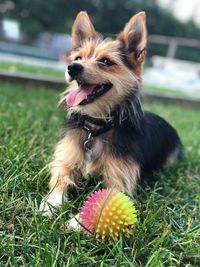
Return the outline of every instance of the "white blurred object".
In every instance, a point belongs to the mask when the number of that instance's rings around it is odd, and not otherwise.
[[[153,56],[152,59],[153,67],[145,70],[143,78],[144,82],[148,85],[158,86],[174,90],[183,92],[189,94],[199,93],[200,97],[200,63],[191,62],[182,60],[173,59],[157,56]]]
[[[20,32],[20,26],[18,21],[11,19],[3,19],[2,23],[3,29],[3,31],[5,35],[5,37],[9,39],[18,41],[20,38],[21,37]]]

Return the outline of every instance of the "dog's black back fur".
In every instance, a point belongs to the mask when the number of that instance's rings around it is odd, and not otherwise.
[[[139,98],[137,96],[133,96],[126,99],[124,103],[118,109],[119,118],[119,122],[116,127],[114,131],[113,146],[113,153],[118,157],[125,157],[131,155],[136,163],[137,163],[141,166],[141,170],[143,174],[151,173],[164,165],[165,165],[167,158],[175,152],[178,160],[183,156],[183,147],[180,140],[178,135],[175,129],[161,117],[148,111],[143,111],[140,104]]]

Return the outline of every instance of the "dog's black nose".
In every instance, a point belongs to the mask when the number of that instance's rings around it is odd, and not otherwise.
[[[80,63],[73,63],[69,65],[68,68],[68,72],[71,77],[74,78],[78,75],[82,73],[84,68],[83,67]]]

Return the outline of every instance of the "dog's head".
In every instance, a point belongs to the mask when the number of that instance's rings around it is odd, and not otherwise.
[[[116,40],[106,39],[103,40],[99,34],[95,30],[86,12],[80,12],[77,16],[72,29],[72,51],[70,57],[70,63],[66,72],[66,78],[70,85],[67,91],[66,100],[68,106],[72,109],[93,116],[108,116],[115,106],[120,104],[123,99],[129,95],[138,90],[141,74],[145,56],[145,50],[147,39],[147,34],[145,13],[141,12],[132,17],[126,25],[124,29],[119,35]]]

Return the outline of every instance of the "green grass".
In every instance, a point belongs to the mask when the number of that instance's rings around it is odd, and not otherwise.
[[[0,63],[0,70],[5,71],[7,71],[11,73],[29,73],[37,75],[41,75],[50,76],[57,78],[63,78],[64,80],[64,74],[63,70],[57,70],[51,67],[52,66],[46,67],[40,67],[22,63],[18,63],[7,61],[3,61],[3,59]]]
[[[138,188],[136,205],[139,212],[138,217],[139,222],[132,233],[130,239],[124,238],[110,244],[105,244],[86,236],[82,233],[66,229],[66,223],[72,213],[77,213],[88,194],[103,186],[92,179],[83,179],[76,190],[71,190],[69,203],[63,205],[58,217],[54,217],[50,219],[43,218],[38,211],[38,207],[42,198],[47,191],[47,186],[49,178],[49,172],[47,166],[51,158],[54,147],[59,138],[59,127],[62,121],[65,111],[56,108],[58,97],[56,92],[40,88],[27,90],[23,87],[6,84],[1,84],[0,89],[0,187],[0,266],[67,266],[72,267],[81,266],[105,266],[109,267],[146,266],[151,267],[168,266],[182,266],[193,267],[200,266],[200,137],[200,112],[184,108],[167,105],[156,104],[148,105],[147,108],[158,113],[170,121],[172,125],[176,127],[186,148],[186,156],[184,160],[165,170],[161,171],[156,175],[157,179],[156,183]]]

